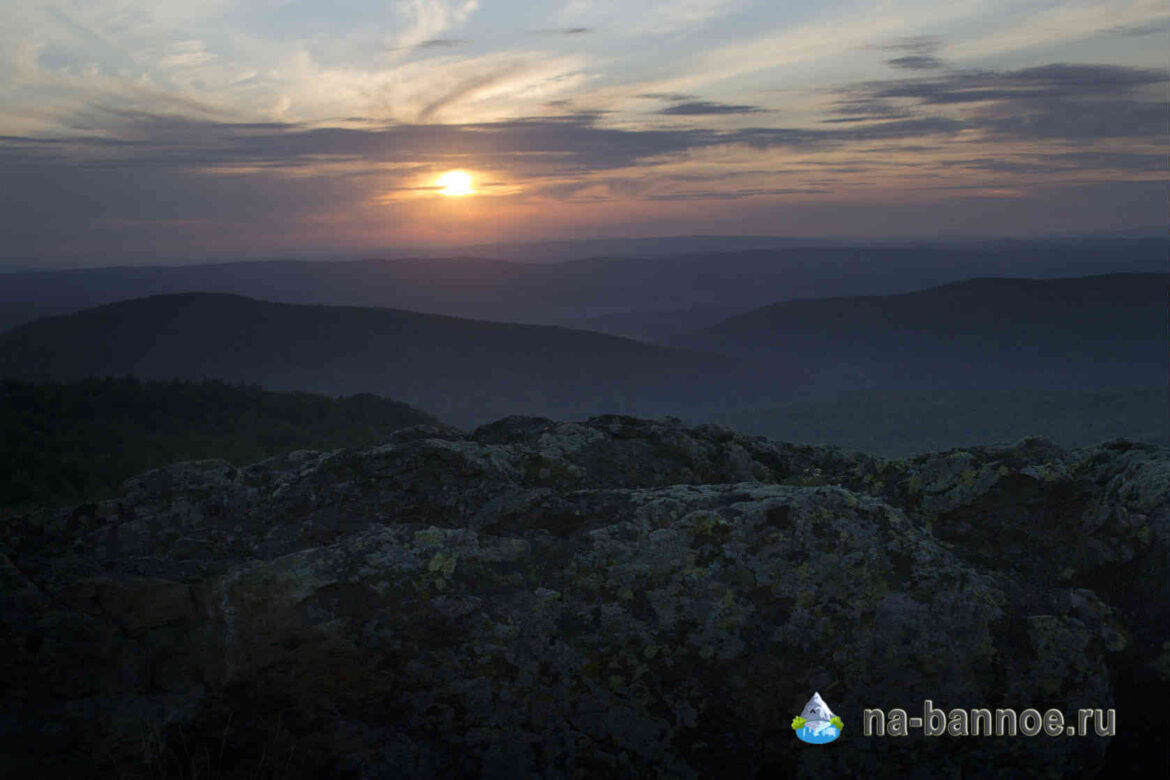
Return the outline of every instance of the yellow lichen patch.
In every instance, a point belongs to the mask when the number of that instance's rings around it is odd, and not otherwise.
[[[438,552],[433,556],[428,565],[428,571],[440,573],[448,576],[452,574],[455,570],[457,562],[457,556],[453,554],[448,555],[442,552]]]
[[[422,547],[432,547],[437,546],[443,542],[445,535],[443,530],[435,527],[431,527],[423,530],[416,531],[414,535],[414,541],[417,546]]]

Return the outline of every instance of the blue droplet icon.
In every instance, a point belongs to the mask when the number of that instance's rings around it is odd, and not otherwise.
[[[818,692],[814,693],[799,716],[793,720],[792,725],[797,737],[802,741],[809,744],[824,744],[835,741],[840,735],[843,728],[842,720],[835,716]]]

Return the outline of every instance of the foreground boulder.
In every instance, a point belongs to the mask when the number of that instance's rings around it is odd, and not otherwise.
[[[0,688],[0,772],[113,777],[772,777],[801,772],[912,777],[1090,775],[1120,768],[1147,770],[1164,761],[1170,668],[1170,450],[1123,442],[1067,452],[1040,440],[887,461],[831,449],[785,445],[711,426],[601,416],[580,425],[511,417],[472,432],[429,426],[404,430],[382,446],[361,451],[299,452],[241,469],[218,460],[178,464],[133,478],[113,502],[6,517],[0,532]],[[940,708],[1060,708],[1071,720],[1079,708],[1116,708],[1116,737],[868,737],[861,734],[863,708],[897,708],[919,715],[927,697]],[[790,724],[815,691],[844,722],[842,737],[830,746],[804,746]]]

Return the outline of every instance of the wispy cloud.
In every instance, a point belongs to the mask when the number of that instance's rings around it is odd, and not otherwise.
[[[944,64],[942,60],[934,56],[941,44],[938,38],[923,36],[906,39],[881,48],[901,52],[902,56],[886,60],[887,64],[899,69],[910,70],[929,70],[941,68]]]
[[[1050,48],[1056,45],[1084,40],[1118,28],[1142,27],[1170,18],[1170,11],[1162,0],[1063,0],[1057,3],[1021,4],[1004,14],[984,33],[948,47],[948,55],[955,60],[986,59],[1014,52],[1023,52],[1040,47]]]
[[[563,36],[579,36],[593,33],[595,30],[590,27],[577,26],[575,27],[566,27],[547,29],[534,30],[532,34],[540,35]]]
[[[861,88],[875,98],[913,98],[928,104],[973,103],[991,101],[1031,101],[1056,98],[1079,99],[1106,97],[1131,94],[1142,88],[1167,82],[1170,78],[1165,71],[1110,65],[1057,64],[1011,70],[962,71],[928,79],[876,82]]]
[[[687,191],[651,196],[650,200],[658,201],[715,200],[739,200],[747,198],[792,195],[822,195],[827,194],[831,191],[821,188],[742,188],[733,190],[709,190]]]
[[[1166,128],[1164,44],[1157,36],[1170,22],[1165,0],[955,0],[838,0],[814,5],[735,0],[569,0],[548,4],[481,3],[476,0],[348,0],[344,3],[233,3],[215,0],[8,0],[0,33],[0,232],[20,236],[26,248],[104,230],[112,246],[137,231],[165,243],[165,226],[180,232],[257,219],[257,234],[279,234],[293,224],[374,234],[387,230],[386,210],[425,222],[437,173],[454,166],[476,171],[483,196],[457,208],[544,208],[568,226],[577,208],[614,204],[609,219],[667,213],[705,219],[776,199],[795,210],[799,203],[869,197],[877,209],[924,192],[1021,193],[1091,180],[1119,184],[1094,190],[1098,204],[1162,175]]]
[[[909,70],[929,70],[941,68],[943,64],[942,60],[932,56],[924,55],[908,55],[887,60],[887,63],[894,67]]]
[[[692,116],[738,114],[764,113],[766,110],[757,106],[721,103],[706,101],[687,101],[660,110],[658,114]]]
[[[568,24],[615,30],[624,35],[638,35],[671,33],[696,26],[739,10],[748,4],[747,0],[643,0],[634,6],[624,0],[570,0],[561,13],[561,18]],[[574,26],[565,29],[581,29]]]
[[[974,0],[958,0],[948,3],[933,3],[911,0],[899,3],[867,4],[847,3],[840,7],[825,6],[824,12],[801,23],[704,50],[688,61],[678,74],[643,86],[646,92],[690,92],[735,79],[802,63],[823,62],[837,58],[848,59],[856,56],[856,51],[870,49],[875,41],[887,40],[922,29],[967,18],[979,12],[980,4]]]
[[[1161,154],[1094,151],[1039,154],[1023,154],[1011,159],[981,157],[941,161],[941,166],[1002,173],[1037,175],[1064,172],[1083,173],[1087,171],[1120,171],[1132,173],[1154,173],[1170,171],[1170,160]]]
[[[393,46],[400,48],[409,48],[421,45],[428,41],[440,39],[443,33],[466,22],[479,7],[479,0],[400,0],[395,5],[395,11],[404,24],[404,28],[394,39]]]
[[[1170,82],[1170,76],[1160,70],[1108,65],[1057,64],[1003,71],[958,71],[930,78],[869,82],[842,90],[848,98],[839,110],[851,120],[863,118],[884,119],[898,110],[898,104],[930,108],[956,107],[968,109],[961,116],[969,128],[990,134],[1039,139],[1043,138],[1087,140],[1121,137],[1147,137],[1153,139],[1166,134],[1168,118],[1163,99],[1146,91]]]
[[[427,49],[444,48],[449,48],[461,45],[467,42],[465,39],[447,38],[437,38],[428,40],[419,43],[419,48]]]
[[[1127,37],[1137,37],[1158,34],[1165,34],[1170,32],[1170,15],[1151,21],[1142,23],[1123,25],[1117,25],[1107,28],[1106,32]]]

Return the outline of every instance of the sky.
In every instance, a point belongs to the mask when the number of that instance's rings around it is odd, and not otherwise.
[[[706,234],[857,238],[1023,237],[1132,231],[1166,226],[1170,183],[1170,0],[892,0],[879,3],[844,0],[277,0],[6,0],[0,45],[0,258],[30,264],[85,264],[109,257],[148,258],[376,251],[380,248],[565,239]],[[439,179],[455,169],[471,177],[456,196]]]

